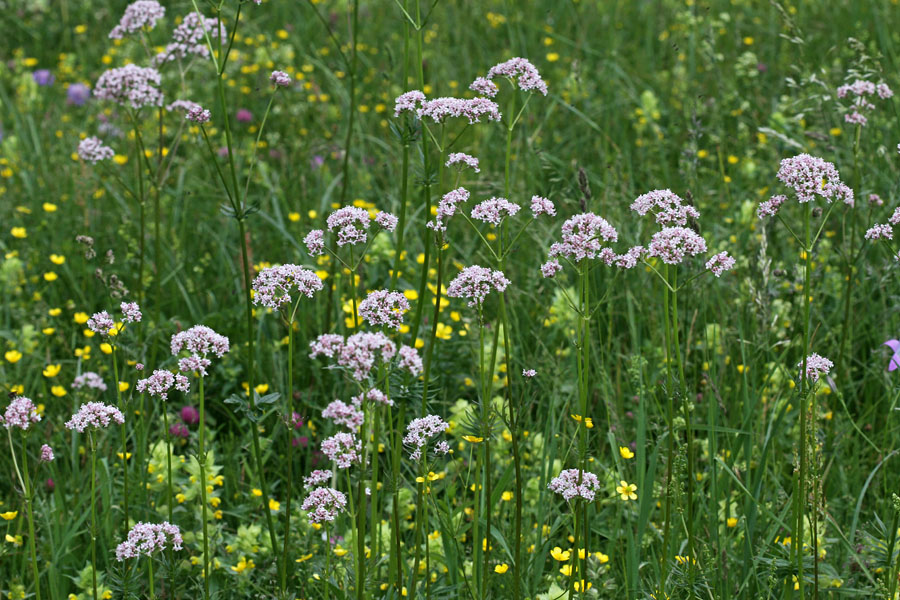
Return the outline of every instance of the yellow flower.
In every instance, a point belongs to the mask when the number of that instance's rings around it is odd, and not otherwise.
[[[309,552],[309,554],[304,555],[299,558],[295,560],[295,562],[300,563],[304,562],[312,558],[313,554]]]
[[[57,397],[62,397],[66,395],[66,390],[63,386],[57,385],[56,386],[52,386],[51,391],[52,394]]]
[[[278,511],[280,508],[280,502],[277,501],[273,499],[269,499],[269,509],[273,511]]]
[[[601,552],[597,552],[595,556],[601,564],[606,564],[609,560],[609,556]]]
[[[9,534],[5,534],[5,539],[7,542],[12,543],[17,546],[21,546],[23,542],[21,535],[13,536]]]
[[[118,384],[118,388],[120,392],[124,392],[128,390],[130,386],[131,385],[127,382],[120,381]]]
[[[559,54],[556,52],[549,52],[551,53],[547,53],[546,58],[548,62],[555,62],[560,59],[559,58]]]
[[[213,496],[209,500],[210,505],[215,508],[219,506],[221,502],[221,498]]]
[[[559,571],[562,574],[567,577],[571,576],[572,572],[572,565],[567,565],[562,566]]]
[[[14,227],[10,231],[12,236],[19,239],[23,239],[27,237],[27,232],[25,227]]]
[[[182,493],[177,493],[179,494],[176,494],[175,498],[178,503],[182,503],[186,500],[186,496]]]
[[[336,546],[333,551],[336,556],[341,557],[342,557],[348,553],[348,550],[341,547],[342,546]]]
[[[18,514],[18,511],[7,511],[9,512],[0,513],[0,517],[4,520],[8,521],[12,520],[16,518]]]
[[[730,517],[726,519],[726,523],[727,527],[732,528],[736,527],[738,522],[738,518]]]
[[[49,271],[43,274],[43,276],[44,280],[48,282],[52,282],[58,279],[58,275],[54,272],[53,271]]]
[[[255,565],[252,559],[248,561],[243,555],[239,561],[237,565],[230,567],[233,571],[241,575],[245,570],[254,568]]]
[[[588,591],[592,586],[592,582],[586,582],[582,579],[579,586],[579,582],[575,582],[574,585],[574,589],[577,591],[581,591],[583,587],[584,591]]]
[[[73,319],[76,324],[83,324],[87,322],[89,318],[88,314],[84,312],[77,312],[73,315]]]
[[[44,202],[42,206],[42,207],[44,211],[49,213],[54,212],[57,210],[57,205],[49,202]]]
[[[288,219],[292,222],[296,222],[300,220],[301,217],[299,212],[290,212],[288,215]]]
[[[512,492],[508,491],[504,491],[501,496],[501,500],[504,501],[510,501],[513,499],[514,495]]]
[[[129,460],[133,454],[129,452],[124,455],[125,459],[125,460]],[[117,452],[117,455],[120,460],[123,459],[123,453],[121,452]]]
[[[65,256],[56,254],[51,254],[49,257],[52,263],[57,265],[61,265],[65,263]]]
[[[55,328],[51,327],[48,327],[41,330],[44,335],[51,335],[55,332]]]
[[[495,566],[494,571],[499,574],[503,574],[507,572],[509,568],[509,566],[507,563],[503,563]]]
[[[479,437],[470,435],[464,435],[466,436],[462,436],[462,439],[469,442],[474,444],[479,443],[483,441],[483,437]]]
[[[256,497],[261,497],[262,495],[262,491],[259,489],[255,488],[251,490],[252,495]]]
[[[50,316],[55,317],[60,315],[62,311],[60,308],[52,308],[48,310],[49,317]]]
[[[46,367],[42,372],[45,377],[51,378],[57,376],[61,369],[61,364],[51,364]]]
[[[19,361],[23,357],[22,353],[17,350],[12,350],[5,352],[4,357],[8,362],[13,364]]]
[[[569,550],[563,551],[560,547],[556,546],[551,551],[551,556],[556,560],[561,562],[565,562],[569,560],[571,556],[571,552]]]
[[[637,496],[636,492],[637,488],[636,484],[629,484],[625,481],[621,480],[616,488],[616,492],[620,497],[623,501],[636,500]]]
[[[254,387],[255,391],[260,394],[263,394],[268,391],[269,387],[269,384],[260,384]]]
[[[112,350],[112,346],[108,343],[105,342],[100,344],[100,350],[105,354],[111,354],[113,349]]]
[[[633,458],[635,455],[631,449],[626,446],[621,446],[623,447],[619,447],[619,451],[622,458],[627,460]]]

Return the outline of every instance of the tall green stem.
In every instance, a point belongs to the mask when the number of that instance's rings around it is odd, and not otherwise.
[[[283,535],[283,546],[281,576],[281,594],[283,598],[287,587],[287,580],[289,568],[290,544],[291,533],[290,524],[291,518],[292,480],[294,467],[292,459],[293,453],[293,357],[293,314],[288,323],[289,334],[288,339],[288,401],[287,426],[288,430],[286,438],[287,442],[286,454],[287,460],[287,480],[285,524]]]
[[[847,267],[845,276],[844,297],[844,315],[839,352],[836,364],[835,372],[844,375],[842,369],[844,356],[852,327],[852,321],[850,317],[850,310],[854,278],[854,271],[856,260],[856,248],[855,243],[858,220],[852,206],[847,212],[851,220],[851,234],[850,245],[847,255]],[[861,135],[861,126],[857,124],[853,148],[854,180],[854,194],[861,194],[861,172],[859,164],[859,159]],[[849,374],[845,379],[850,381]]]
[[[812,255],[810,225],[812,207],[810,202],[804,207],[805,263],[804,304],[804,328],[802,368],[800,375],[799,397],[800,401],[800,444],[799,451],[800,467],[798,485],[798,501],[795,506],[796,520],[796,530],[792,541],[792,545],[797,563],[797,575],[799,586],[799,592],[801,599],[805,598],[804,564],[803,547],[804,523],[806,512],[806,482],[808,465],[807,446],[807,417],[808,403],[807,392],[808,388],[807,365],[810,337],[811,319],[810,321],[812,296],[811,281]]]
[[[89,432],[89,442],[91,453],[91,542],[92,584],[93,600],[98,600],[97,572],[96,543],[97,534],[96,521],[96,450],[93,437],[93,432]]]
[[[663,540],[663,551],[661,555],[661,585],[658,592],[664,596],[669,570],[669,558],[672,511],[672,500],[671,495],[674,460],[674,405],[672,394],[673,377],[672,373],[671,336],[669,290],[667,286],[669,267],[665,263],[663,272],[665,281],[663,289],[664,337],[665,346],[666,384],[665,392],[666,400],[667,447],[665,506],[665,516]]]
[[[207,499],[207,485],[205,439],[205,408],[204,381],[202,374],[198,379],[199,389],[199,450],[198,454],[200,470],[202,529],[203,533],[203,582],[204,600],[209,600],[209,561]]]
[[[40,600],[41,596],[38,565],[37,565],[35,532],[33,510],[34,492],[30,478],[28,464],[27,450],[25,444],[25,437],[23,431],[22,442],[22,460],[25,489],[25,496],[29,533],[29,544],[31,564],[35,587],[35,596],[36,600]]]
[[[124,421],[120,427],[122,450],[123,478],[123,498],[124,518],[123,529],[126,536],[130,526],[129,521],[128,468],[127,439],[126,425]],[[112,350],[112,354],[114,373],[114,380],[113,384],[116,390],[118,407],[122,414],[127,414],[126,408],[123,402],[121,390],[119,384],[119,380],[117,362],[117,353],[118,349],[117,345],[113,345]]]

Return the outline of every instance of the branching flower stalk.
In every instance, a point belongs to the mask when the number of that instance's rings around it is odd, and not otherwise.
[[[12,437],[12,429],[7,426],[7,431],[11,455],[15,471],[24,494],[29,534],[29,544],[30,562],[35,588],[35,596],[37,600],[41,599],[40,579],[36,551],[36,544],[33,511],[34,492],[27,464],[26,436],[27,430],[23,431],[21,436],[22,456],[22,470],[19,469]]]

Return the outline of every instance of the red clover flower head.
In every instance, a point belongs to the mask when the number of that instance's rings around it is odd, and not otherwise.
[[[118,25],[112,29],[109,35],[109,39],[121,39],[126,35],[145,30],[152,30],[158,20],[162,19],[165,15],[165,8],[154,0],[138,0],[127,6]]]
[[[417,112],[420,118],[429,118],[436,123],[441,124],[448,118],[456,118],[463,117],[469,120],[469,124],[480,123],[482,118],[486,118],[491,121],[501,121],[501,115],[498,105],[494,102],[486,98],[463,99],[448,97],[441,97],[424,102],[422,106]]]
[[[334,462],[336,467],[340,469],[345,469],[350,467],[354,463],[360,462],[361,458],[362,446],[359,440],[349,433],[344,432],[340,432],[322,441],[320,449],[330,460]]]
[[[451,281],[447,289],[447,296],[453,298],[465,298],[469,300],[468,307],[480,307],[492,289],[502,292],[506,289],[510,282],[504,275],[502,271],[494,270],[484,267],[474,265],[465,268]]]
[[[71,430],[75,430],[82,434],[86,428],[96,429],[108,427],[113,421],[121,425],[124,423],[124,417],[118,408],[99,402],[89,402],[91,403],[82,404],[77,412],[73,414],[70,420],[65,423],[65,427]]]
[[[13,427],[23,430],[28,430],[32,423],[38,423],[42,417],[38,412],[32,400],[23,396],[17,396],[11,400],[0,420],[6,429]]]
[[[324,235],[324,231],[320,229],[313,229],[304,237],[304,243],[310,256],[315,257],[324,254],[325,250]]]
[[[102,100],[110,100],[122,105],[128,105],[137,110],[146,106],[162,106],[163,96],[159,89],[161,75],[157,69],[130,64],[122,67],[107,70],[100,77],[95,85],[94,92],[95,97]]]
[[[337,246],[363,244],[367,241],[367,233],[370,223],[370,217],[367,210],[353,206],[345,206],[331,213],[326,221],[329,232],[337,230]]]
[[[648,255],[652,257],[658,257],[665,263],[674,265],[679,264],[689,255],[694,256],[707,252],[707,246],[705,240],[691,229],[684,227],[667,227],[654,234],[648,248]]]
[[[291,292],[295,289],[302,297],[311,298],[324,287],[321,279],[311,270],[292,264],[286,264],[263,269],[253,282],[252,287],[254,291],[253,302],[274,310],[281,308],[285,304],[293,303]]]
[[[815,353],[811,353],[806,360],[806,377],[813,382],[817,382],[822,375],[828,375],[834,365],[832,361]],[[797,366],[802,369],[803,367],[803,360]]]
[[[163,551],[166,547],[170,546],[175,550],[181,550],[183,541],[180,530],[177,526],[165,521],[159,524],[139,522],[128,532],[126,539],[116,547],[116,558],[120,562],[130,558],[137,558],[142,555],[149,556],[157,552]]]
[[[41,446],[40,461],[43,462],[52,462],[55,458],[53,450],[48,444],[44,444]]]
[[[727,251],[724,251],[715,255],[708,260],[705,265],[707,270],[713,273],[714,276],[718,278],[725,272],[734,268],[736,262],[734,258],[729,255]]]
[[[220,358],[229,351],[230,343],[228,338],[217,333],[207,326],[201,325],[196,325],[187,330],[176,333],[172,336],[170,346],[172,355],[177,356],[184,348],[192,355],[204,357],[208,354],[213,353]]]
[[[87,371],[75,377],[71,386],[74,389],[81,389],[86,387],[91,389],[95,389],[103,392],[107,390],[107,387],[100,376],[96,372]]]
[[[366,298],[359,303],[358,310],[359,315],[372,327],[384,326],[399,330],[402,325],[404,313],[411,309],[409,303],[403,293],[384,290],[376,290],[368,294]]]
[[[95,333],[104,336],[108,336],[111,330],[115,328],[115,323],[109,314],[105,311],[101,311],[91,316],[87,322],[88,328]]]
[[[537,91],[546,97],[548,90],[546,83],[542,80],[538,71],[534,65],[525,58],[515,57],[492,67],[487,74],[487,79],[493,80],[498,77],[505,77],[511,80],[516,79],[519,89],[523,91]]]
[[[589,502],[593,502],[597,491],[601,490],[599,481],[596,475],[590,472],[577,469],[565,469],[558,476],[552,479],[548,486],[551,491],[561,494],[567,502],[579,498],[583,498]]]
[[[425,96],[421,91],[413,90],[400,95],[395,100],[395,105],[394,116],[398,117],[401,112],[409,112],[416,114],[421,106],[425,101]]]
[[[308,513],[309,522],[313,524],[327,522],[333,522],[340,513],[346,508],[347,502],[345,495],[341,492],[335,489],[328,487],[318,487],[311,492],[304,500],[300,508]]]
[[[441,199],[438,204],[434,221],[430,221],[425,225],[429,228],[439,232],[446,232],[447,222],[456,212],[460,203],[468,202],[470,195],[464,187],[460,187],[445,194]]]
[[[806,154],[801,154],[794,157],[783,159],[776,177],[786,186],[794,190],[800,203],[810,202],[818,195],[829,203],[838,198],[851,207],[855,204],[853,191],[842,182],[834,164],[817,157]]]
[[[450,153],[445,166],[449,167],[453,165],[458,165],[458,170],[461,171],[466,167],[471,168],[476,173],[480,173],[479,160],[473,156],[463,153]]]
[[[398,364],[398,368],[408,371],[412,376],[417,377],[423,372],[423,362],[417,350],[413,347],[405,345],[402,345],[399,350],[399,355],[400,359]]]
[[[517,214],[521,207],[505,198],[493,197],[476,205],[471,212],[471,218],[497,226],[499,226],[505,217]]]
[[[445,431],[449,428],[449,424],[444,421],[437,415],[428,415],[424,417],[413,419],[407,427],[407,433],[402,440],[404,444],[413,448],[409,457],[415,461],[422,457],[422,449],[427,446],[429,440],[435,436]],[[435,450],[442,453],[447,453],[443,450],[445,446],[435,446]]]
[[[288,87],[291,83],[291,77],[286,73],[282,71],[277,70],[273,71],[270,77],[270,81],[274,86],[279,87]]]
[[[583,213],[574,216],[565,221],[562,227],[562,241],[551,245],[549,256],[553,258],[562,256],[576,262],[586,259],[595,259],[601,251],[601,242],[615,242],[619,238],[616,229],[600,216],[593,213]]]
[[[655,214],[656,223],[662,226],[686,226],[689,218],[698,219],[700,215],[696,208],[684,202],[681,198],[668,189],[653,190],[638,197],[629,208],[643,217],[649,212]]]
[[[91,136],[80,141],[77,151],[78,156],[81,160],[95,164],[101,161],[110,159],[114,157],[115,153],[112,148],[105,146],[99,138]]]
[[[546,198],[536,195],[532,195],[531,204],[530,208],[535,219],[541,215],[556,216],[556,210],[553,202]]]

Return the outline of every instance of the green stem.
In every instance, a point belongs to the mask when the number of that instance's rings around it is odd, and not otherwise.
[[[203,533],[203,586],[204,600],[209,600],[209,563],[207,497],[206,457],[205,444],[205,409],[204,380],[202,375],[198,378],[199,392],[199,450],[198,454],[200,470],[201,500],[202,527]]]
[[[172,458],[171,435],[169,429],[167,404],[163,404],[163,408],[167,464],[167,519],[169,523],[173,524],[173,491]],[[169,568],[170,584],[170,590],[169,595],[174,594],[175,584],[175,569]],[[172,564],[174,551],[171,546],[167,550],[170,565]],[[143,399],[143,393],[141,397]]]
[[[123,527],[124,533],[123,537],[128,534],[129,526],[128,471],[127,434],[124,421],[120,427],[122,450],[123,478],[123,497],[124,519]],[[113,384],[116,390],[118,407],[123,414],[127,413],[126,408],[123,402],[119,382],[117,362],[117,353],[118,349],[117,345],[113,345],[112,350],[112,354],[114,373],[114,379]]]
[[[149,591],[149,596],[150,600],[155,600],[154,581],[152,561],[152,557],[148,557],[147,561],[148,565],[148,569]]]
[[[659,593],[664,596],[669,570],[669,558],[672,511],[672,502],[671,493],[673,474],[674,452],[674,405],[672,397],[672,386],[673,378],[672,371],[670,310],[669,293],[671,289],[668,279],[668,265],[664,265],[664,271],[663,280],[666,286],[663,290],[664,333],[666,372],[666,387],[665,391],[666,401],[667,443],[666,482],[665,497],[665,516],[663,540],[663,550],[661,554],[661,569],[662,575]]]
[[[32,572],[35,584],[35,596],[36,600],[40,600],[41,598],[39,575],[36,553],[36,544],[33,511],[34,492],[30,478],[28,466],[27,450],[25,444],[25,437],[23,431],[22,442],[22,470],[24,477],[26,508],[28,521],[29,537],[29,544]]]
[[[847,255],[847,262],[846,277],[844,289],[844,314],[838,358],[836,362],[835,373],[843,374],[842,368],[844,356],[852,327],[852,321],[850,317],[850,308],[853,289],[854,273],[856,258],[854,254],[856,250],[855,243],[858,219],[852,207],[847,213],[851,220],[851,234],[850,245]],[[859,159],[861,135],[861,126],[857,124],[853,148],[854,180],[854,194],[861,194],[861,173],[859,163]],[[848,372],[845,380],[850,381]]]
[[[794,547],[797,564],[797,573],[800,597],[805,599],[803,540],[806,509],[806,482],[808,466],[807,447],[807,406],[808,402],[807,393],[808,389],[807,362],[809,349],[811,321],[811,281],[812,249],[810,245],[810,223],[812,207],[810,202],[804,209],[805,254],[804,305],[804,339],[802,351],[803,355],[799,389],[800,407],[800,468],[798,486],[798,502],[796,506],[796,531],[791,543]]]
[[[292,497],[292,479],[294,467],[292,459],[293,455],[293,339],[293,315],[288,323],[289,334],[288,339],[288,402],[287,425],[288,430],[286,438],[287,442],[286,454],[287,460],[286,468],[287,472],[287,478],[286,483],[287,487],[285,523],[283,535],[283,548],[280,587],[281,596],[284,597],[287,587],[287,579],[289,574],[290,538],[291,505]]]
[[[93,432],[89,432],[89,442],[91,453],[91,546],[92,584],[93,600],[98,600],[97,573],[96,540],[97,536],[96,517],[96,451],[93,436]]]

